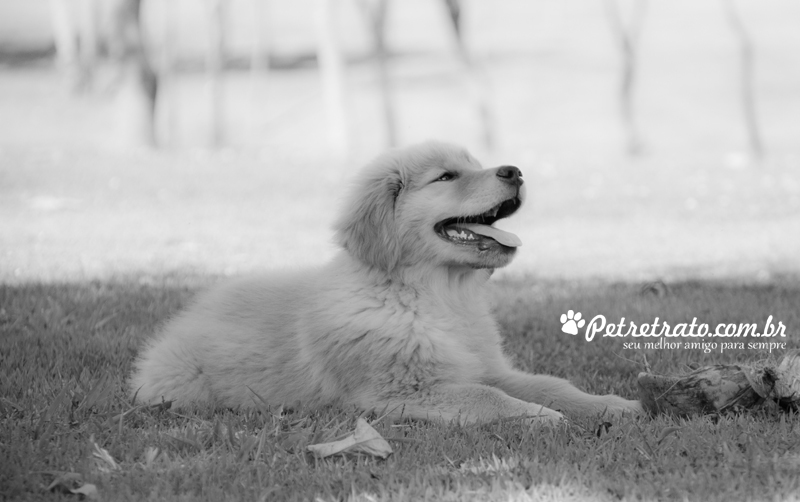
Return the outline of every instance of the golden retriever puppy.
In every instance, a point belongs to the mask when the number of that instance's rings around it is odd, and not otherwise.
[[[611,395],[590,396],[560,378],[530,374],[514,369],[501,350],[502,341],[483,287],[494,269],[509,264],[521,242],[516,236],[491,225],[517,211],[524,198],[522,173],[514,166],[485,169],[465,150],[451,145],[431,142],[382,154],[362,171],[335,225],[335,238],[342,251],[325,267],[292,273],[279,273],[233,281],[211,290],[169,324],[141,353],[130,381],[130,391],[145,403],[173,400],[178,407],[205,404],[220,407],[250,407],[258,397],[272,404],[301,402],[310,407],[333,404],[421,419],[456,419],[467,422],[526,415],[545,421],[603,413],[640,412],[640,403]]]

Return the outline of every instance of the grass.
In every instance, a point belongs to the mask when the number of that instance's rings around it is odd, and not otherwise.
[[[537,428],[522,420],[472,426],[379,420],[374,426],[396,450],[385,462],[361,455],[317,460],[303,450],[306,445],[328,440],[353,428],[358,412],[349,410],[202,411],[184,415],[168,409],[132,407],[123,384],[139,344],[211,279],[163,278],[156,283],[131,280],[54,284],[0,285],[0,463],[0,498],[12,500],[75,499],[75,495],[46,490],[63,473],[77,473],[82,481],[95,484],[103,500],[579,500],[796,500],[800,487],[799,417],[769,408],[737,414],[681,420],[664,417],[604,427],[602,417],[557,428]],[[765,351],[624,350],[621,340],[601,339],[590,342],[560,332],[559,315],[571,308],[588,317],[600,313],[611,319],[651,320],[656,316],[676,323],[696,316],[703,322],[763,322],[769,313],[788,326],[787,347],[798,348],[800,288],[790,281],[758,286],[721,282],[671,283],[665,296],[642,293],[637,283],[541,281],[530,278],[497,282],[497,314],[518,367],[565,376],[588,391],[633,396],[643,354],[657,373],[683,372],[693,363],[751,362],[769,357]],[[95,458],[93,441],[110,454],[119,468]]]

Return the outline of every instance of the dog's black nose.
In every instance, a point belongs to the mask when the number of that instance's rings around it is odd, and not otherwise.
[[[496,174],[498,178],[507,183],[514,185],[519,186],[523,184],[522,175],[521,171],[517,167],[513,166],[502,166],[498,168],[498,169]]]

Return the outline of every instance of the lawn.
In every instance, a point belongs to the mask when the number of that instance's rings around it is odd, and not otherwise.
[[[0,420],[1,496],[8,500],[75,499],[47,486],[68,472],[68,483],[95,485],[103,500],[345,500],[796,500],[800,487],[800,422],[797,416],[769,408],[735,414],[681,420],[664,417],[606,425],[601,417],[560,427],[536,427],[524,420],[462,427],[455,424],[377,421],[374,426],[396,450],[387,460],[353,455],[318,460],[304,450],[306,445],[326,441],[352,429],[359,414],[354,410],[274,409],[270,412],[211,411],[182,414],[171,410],[133,408],[123,386],[138,346],[157,326],[186,303],[209,278],[192,280],[172,277],[145,284],[122,280],[0,286]],[[601,313],[610,319],[688,321],[694,316],[707,323],[764,322],[769,313],[792,329],[800,323],[800,288],[792,282],[752,286],[729,282],[678,282],[655,294],[632,283],[508,279],[497,282],[497,314],[506,337],[506,348],[519,367],[566,377],[590,392],[636,395],[636,378],[645,357],[655,373],[681,373],[694,364],[761,361],[770,357],[766,351],[624,350],[622,340],[598,339],[591,342],[560,332],[559,315],[572,308],[590,316]],[[116,466],[94,456],[97,447],[107,450]],[[795,331],[785,338],[788,348],[800,348]]]

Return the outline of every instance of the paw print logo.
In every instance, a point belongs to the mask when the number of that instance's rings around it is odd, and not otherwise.
[[[562,324],[562,332],[574,335],[578,335],[578,329],[583,327],[586,324],[580,312],[575,312],[572,310],[568,310],[567,314],[561,314],[560,321]]]

